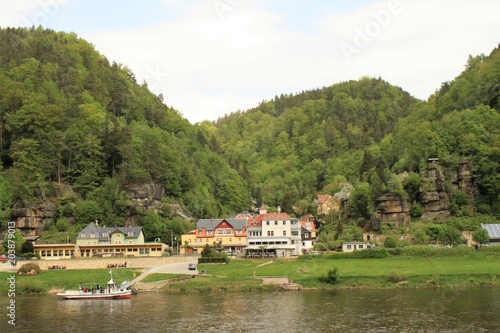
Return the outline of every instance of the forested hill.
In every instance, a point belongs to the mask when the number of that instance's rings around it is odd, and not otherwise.
[[[471,204],[476,212],[500,216],[500,51],[497,47],[488,55],[470,56],[462,73],[452,81],[446,82],[426,101],[416,101],[407,93],[379,79],[364,78],[290,96],[280,96],[246,112],[236,112],[216,122],[219,142],[230,163],[247,181],[253,197],[274,205],[282,205],[286,211],[291,211],[292,205],[304,212],[316,193],[336,193],[347,180],[359,188],[366,189],[367,202],[358,214],[351,213],[353,217],[368,217],[373,212],[376,198],[387,193],[395,193],[419,205],[418,190],[422,180],[419,175],[429,157],[439,158],[443,167],[453,172],[464,161],[472,161],[474,182],[478,190]],[[448,179],[445,184],[451,199],[451,214],[460,214],[456,208],[463,194],[452,190]],[[416,181],[416,194],[411,192],[410,180],[405,185],[397,175],[408,171]]]
[[[392,132],[398,121],[408,115],[417,101],[400,88],[392,86],[381,79],[363,78],[358,81],[351,81],[294,95],[282,95],[271,101],[264,102],[256,108],[243,113],[234,113],[217,121],[218,137],[222,149],[233,167],[238,170],[249,184],[252,195],[259,202],[264,201],[272,205],[282,205],[288,212],[294,204],[305,198],[308,203],[318,193],[331,193],[348,180],[357,181],[360,175],[360,168],[364,150],[377,145],[385,137]]]
[[[428,157],[438,157],[444,168],[456,169],[462,160],[471,161],[478,193],[472,202],[445,183],[452,202],[451,215],[468,214],[455,207],[474,205],[476,212],[500,216],[500,52],[497,48],[488,56],[470,57],[462,74],[442,87],[426,101],[418,101],[408,93],[378,78],[363,78],[293,95],[282,95],[244,112],[235,112],[215,122],[206,121],[192,126],[177,110],[165,106],[163,96],[151,94],[146,83],[138,83],[130,70],[123,65],[111,63],[90,44],[74,34],[41,29],[6,29],[0,29],[0,152],[2,172],[0,176],[0,222],[6,222],[14,209],[50,201],[56,208],[49,231],[64,233],[72,220],[78,225],[71,232],[96,219],[106,224],[123,225],[133,212],[144,227],[149,239],[160,237],[169,243],[172,229],[177,236],[186,232],[193,226],[176,222],[170,209],[178,204],[192,217],[222,217],[251,208],[252,204],[278,206],[292,215],[317,211],[311,206],[317,194],[334,194],[349,182],[354,188],[343,223],[359,227],[369,220],[378,196],[394,193],[417,208],[422,181],[420,174]],[[165,189],[162,204],[154,209],[135,209],[123,189],[134,185],[157,183]],[[404,172],[409,172],[408,182],[397,176]]]
[[[0,29],[0,115],[1,161],[4,171],[0,176],[0,210],[3,222],[9,218],[10,208],[24,206],[54,197],[64,199],[68,206],[65,214],[71,217],[74,204],[86,200],[95,203],[104,223],[122,224],[125,219],[127,202],[119,188],[123,185],[154,182],[163,185],[170,203],[179,203],[195,216],[217,216],[249,206],[250,200],[243,181],[223,158],[198,141],[197,128],[182,117],[180,113],[164,104],[162,95],[156,96],[149,91],[146,83],[138,84],[132,72],[127,67],[110,62],[91,45],[74,34],[41,29],[7,29]],[[69,195],[62,190],[70,187],[74,194]]]

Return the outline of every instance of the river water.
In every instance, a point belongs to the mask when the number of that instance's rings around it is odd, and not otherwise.
[[[407,289],[276,292],[237,293],[141,293],[128,300],[63,300],[54,295],[30,296],[16,296],[16,326],[8,325],[7,308],[9,299],[4,294],[0,300],[2,319],[0,323],[0,332],[135,332],[283,332],[469,332],[500,332],[500,288],[480,288],[456,289]]]

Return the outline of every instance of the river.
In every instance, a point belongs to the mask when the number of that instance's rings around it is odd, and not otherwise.
[[[477,288],[455,289],[396,289],[321,291],[234,293],[141,293],[128,300],[63,300],[54,295],[28,296],[16,296],[16,326],[8,325],[7,308],[9,299],[4,295],[0,300],[2,316],[0,332],[135,332],[283,332],[485,332],[500,332],[500,288]]]

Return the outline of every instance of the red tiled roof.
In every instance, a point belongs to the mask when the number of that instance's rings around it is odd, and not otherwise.
[[[319,203],[322,204],[326,202],[327,199],[328,201],[328,198],[332,196],[328,195],[318,195],[317,198]]]

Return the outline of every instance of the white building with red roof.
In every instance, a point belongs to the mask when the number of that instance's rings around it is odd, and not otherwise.
[[[247,256],[284,257],[296,256],[301,254],[302,250],[301,231],[301,227],[299,221],[292,220],[288,214],[280,212],[268,213],[266,207],[262,206],[259,210],[259,215],[247,221],[247,242],[248,244],[246,248]]]

